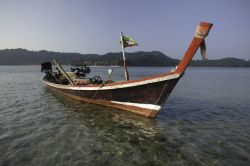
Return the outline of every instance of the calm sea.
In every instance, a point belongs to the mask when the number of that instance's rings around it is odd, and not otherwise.
[[[41,81],[43,76],[40,72],[40,66],[0,66],[0,166],[11,165],[15,166],[30,165],[89,165],[198,165],[250,165],[250,69],[242,68],[189,68],[179,82],[156,119],[149,119],[114,109],[99,106],[89,105],[67,98],[49,90]],[[167,71],[171,68],[144,68],[130,67],[129,71],[132,78],[143,77]],[[108,67],[92,67],[92,77],[96,71],[105,80]],[[123,79],[122,68],[114,68],[113,79]]]

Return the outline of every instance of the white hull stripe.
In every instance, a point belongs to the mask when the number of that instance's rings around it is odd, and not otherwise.
[[[101,87],[101,85],[99,86],[92,87],[81,85],[78,86],[74,85],[65,85],[57,84],[46,81],[43,81],[49,86],[61,89],[78,90],[107,90],[123,88],[138,86],[147,84],[159,82],[169,80],[178,78],[181,75],[179,74],[174,74],[165,76],[162,77],[154,78],[146,80],[134,82],[122,84],[112,85],[105,85]]]
[[[111,102],[113,103],[125,105],[132,106],[134,106],[147,109],[159,111],[161,108],[162,107],[158,105],[148,104],[134,103],[126,102],[112,101]]]

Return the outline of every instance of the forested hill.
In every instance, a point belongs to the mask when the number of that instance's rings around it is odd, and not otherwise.
[[[40,64],[46,61],[51,61],[56,58],[61,64],[84,63],[91,65],[123,65],[122,52],[114,53],[108,53],[103,55],[93,54],[68,53],[64,53],[41,50],[43,51],[29,51],[25,49],[5,49],[0,51],[0,65],[33,65]],[[177,59],[173,59],[168,57],[162,53],[157,51],[153,51],[151,52],[142,52],[126,53],[126,58],[129,66],[173,66],[177,65],[179,61]]]
[[[52,59],[56,59],[62,64],[86,63],[88,65],[123,65],[122,54],[121,52],[115,53],[108,53],[103,55],[93,54],[68,53],[64,53],[48,51],[44,50],[40,51],[31,51],[24,49],[5,49],[0,51],[0,65],[38,65],[46,61],[52,61]],[[126,53],[127,62],[129,66],[175,66],[178,64],[179,60],[171,58],[158,51],[146,52],[139,51],[141,52]],[[250,67],[250,62],[242,59],[232,58],[223,58],[225,59],[211,60],[206,61],[196,60],[191,62],[191,66],[208,67]]]

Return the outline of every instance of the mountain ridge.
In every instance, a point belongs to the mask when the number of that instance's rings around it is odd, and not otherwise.
[[[36,51],[32,51],[21,48],[16,49],[4,49],[0,50],[0,65],[38,65],[46,61],[52,61],[52,59],[56,59],[62,64],[67,65],[77,63],[85,63],[88,65],[99,65],[105,66],[114,65],[123,66],[122,52],[110,52],[102,55],[98,54],[85,54],[70,52],[57,52],[44,50]],[[128,66],[174,66],[178,65],[179,61],[178,59],[171,58],[159,51],[151,51],[147,52],[143,51],[138,51],[131,53],[126,53],[126,57]],[[234,57],[225,58],[214,60],[209,60],[205,61],[199,60],[193,60],[190,64],[190,66],[199,67],[250,67],[250,62],[243,59],[239,59]]]

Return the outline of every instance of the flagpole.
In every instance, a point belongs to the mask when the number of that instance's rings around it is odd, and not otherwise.
[[[121,31],[120,36],[120,38],[121,42],[123,55],[124,67],[124,72],[126,81],[129,81],[129,74],[127,68],[126,60],[125,55],[124,45],[123,40],[123,35]]]

